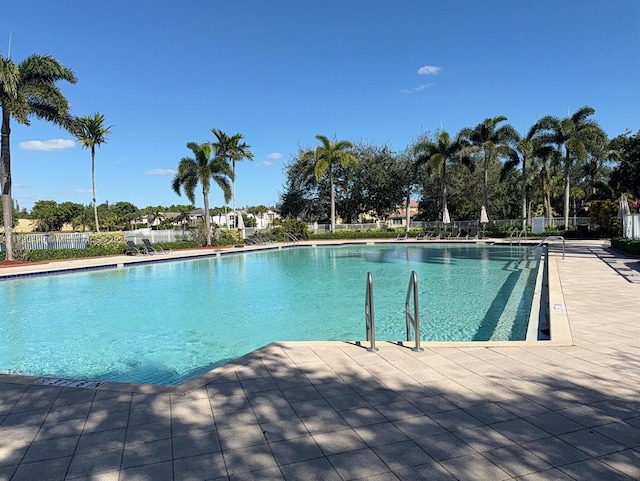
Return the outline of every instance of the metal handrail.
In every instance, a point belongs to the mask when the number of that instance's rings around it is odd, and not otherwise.
[[[379,351],[375,346],[375,322],[374,311],[373,288],[372,272],[367,272],[367,278],[365,300],[365,309],[366,331],[366,340],[370,342],[370,347],[366,349],[371,352]]]
[[[525,236],[525,241],[526,239],[526,229],[524,229],[514,228],[511,232],[509,237],[510,245],[510,247],[513,243],[513,241],[514,237],[518,239],[518,245],[520,248],[521,244],[521,237]]]
[[[566,258],[565,257],[565,238],[562,236],[547,236],[546,238],[533,247],[527,250],[519,260],[518,262],[520,262],[526,258],[528,258],[529,254],[549,240],[562,240],[563,244],[562,255],[562,259]]]
[[[420,326],[419,319],[418,286],[418,281],[416,272],[412,270],[411,274],[405,303],[406,336],[406,340],[410,342],[410,328],[412,325],[415,333],[415,346],[411,351],[420,352],[425,351],[420,346]],[[412,316],[410,312],[410,302],[412,292],[413,294],[414,307]]]
[[[298,244],[299,240],[295,235],[289,232],[287,232],[286,235],[290,242],[295,243],[293,244]]]

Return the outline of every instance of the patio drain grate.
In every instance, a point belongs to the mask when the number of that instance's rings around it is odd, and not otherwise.
[[[57,378],[39,378],[33,382],[33,384],[50,386],[67,387],[73,387],[89,389],[95,389],[107,383],[105,382],[92,381],[80,380],[76,380]]]

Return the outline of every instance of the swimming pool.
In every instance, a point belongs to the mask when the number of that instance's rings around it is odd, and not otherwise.
[[[155,263],[132,267],[12,280],[0,283],[0,368],[0,372],[137,383],[178,384],[274,341],[317,340],[365,340],[364,303],[366,272],[373,273],[377,340],[401,341],[405,337],[404,304],[411,270],[419,277],[421,339],[427,341],[520,340],[525,339],[539,262],[519,262],[525,248],[469,244],[406,244],[309,247],[266,251],[182,261]]]

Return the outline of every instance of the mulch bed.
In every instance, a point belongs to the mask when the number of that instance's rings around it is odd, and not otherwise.
[[[36,262],[17,260],[2,260],[4,261],[0,261],[0,268],[15,267],[27,265],[47,264],[49,262]]]

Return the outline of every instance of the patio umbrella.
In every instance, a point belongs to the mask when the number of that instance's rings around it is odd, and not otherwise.
[[[623,194],[622,194],[620,199],[619,202],[619,206],[617,216],[618,219],[623,220],[625,215],[629,215],[630,214],[630,210],[627,197]]]
[[[481,207],[480,218],[480,223],[483,224],[487,224],[489,221],[486,210],[485,206],[484,205]]]
[[[245,228],[243,219],[242,214],[236,211],[235,214],[236,224],[236,228],[240,230],[244,230]]]
[[[451,223],[449,212],[447,206],[445,205],[443,212],[442,220],[443,224],[445,224],[446,225]]]

